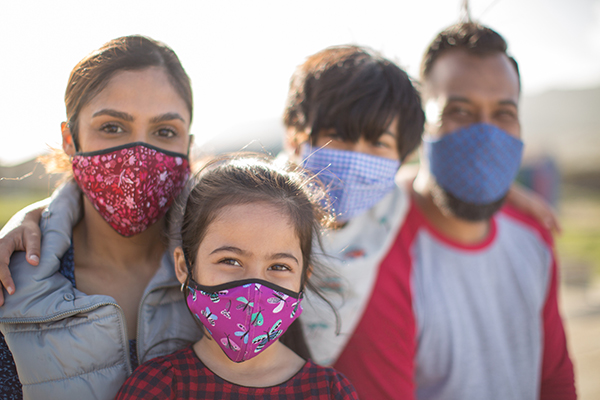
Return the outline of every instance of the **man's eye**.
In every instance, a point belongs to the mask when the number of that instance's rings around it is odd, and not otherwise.
[[[497,113],[497,116],[505,120],[511,120],[516,119],[518,118],[516,113],[514,111],[510,110],[502,110]]]

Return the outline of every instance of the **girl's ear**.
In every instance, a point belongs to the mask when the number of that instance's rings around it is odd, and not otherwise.
[[[181,247],[177,247],[174,251],[174,260],[176,276],[180,283],[185,283],[188,276],[188,269],[184,254],[184,253]]]

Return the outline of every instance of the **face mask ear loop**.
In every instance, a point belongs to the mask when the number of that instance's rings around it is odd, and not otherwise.
[[[189,135],[188,136],[188,145],[186,155],[189,161],[190,152],[192,145],[193,141],[193,137],[195,137],[191,134]]]

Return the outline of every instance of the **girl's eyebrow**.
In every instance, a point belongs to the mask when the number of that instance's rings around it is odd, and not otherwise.
[[[228,251],[231,252],[238,254],[242,254],[245,252],[244,251],[236,247],[232,246],[222,246],[218,248],[217,248],[210,253],[210,255],[214,254],[218,252]]]
[[[220,252],[232,252],[236,254],[243,254],[247,253],[243,250],[234,246],[222,246],[213,250],[210,255]],[[282,252],[280,253],[276,253],[271,255],[268,259],[273,260],[283,258],[291,259],[295,261],[299,265],[298,259],[290,253]]]
[[[274,260],[275,259],[286,258],[294,260],[299,266],[299,262],[297,258],[290,253],[276,253],[271,256],[270,259]]]

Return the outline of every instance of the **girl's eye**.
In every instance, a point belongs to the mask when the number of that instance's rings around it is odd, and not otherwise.
[[[278,271],[291,271],[291,270],[287,265],[281,264],[276,264],[269,267],[269,270]]]
[[[233,259],[229,258],[227,258],[220,260],[219,263],[224,264],[236,266],[241,266],[241,265],[238,260]]]
[[[124,132],[123,128],[119,125],[112,123],[108,123],[101,126],[100,130],[107,133],[113,134],[122,133]]]
[[[168,138],[174,137],[177,136],[177,132],[172,129],[168,128],[162,128],[157,131],[157,135],[161,137]]]

